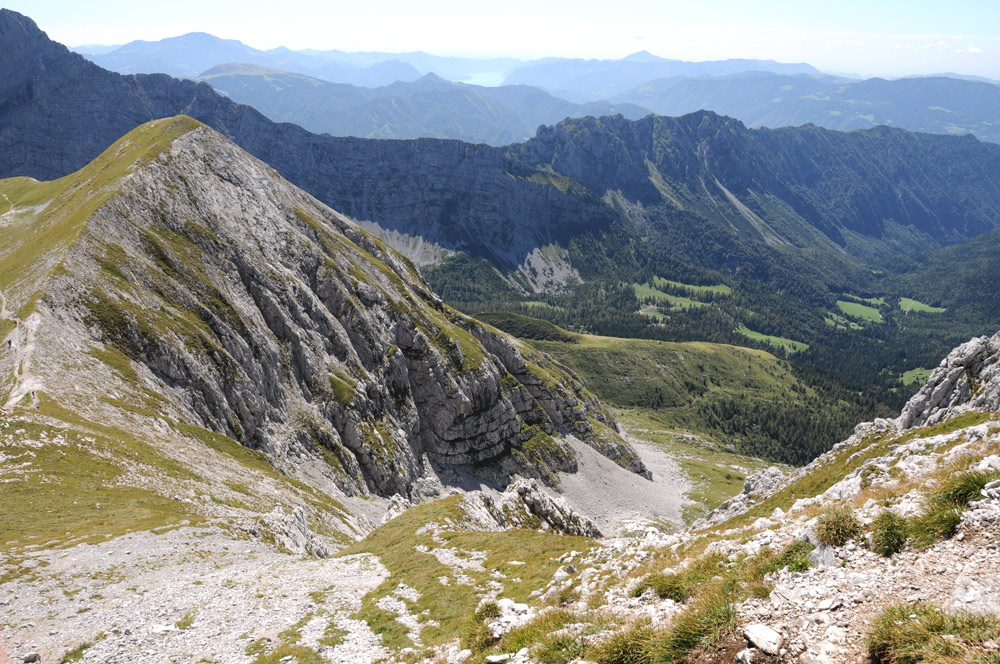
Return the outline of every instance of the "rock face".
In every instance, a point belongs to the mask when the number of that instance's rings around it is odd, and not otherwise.
[[[219,134],[185,117],[152,122],[130,133],[74,178],[43,209],[27,208],[14,212],[26,243],[64,231],[66,238],[33,261],[52,270],[26,273],[7,297],[13,309],[36,297],[38,336],[60,353],[72,342],[112,367],[112,389],[147,404],[148,408],[229,436],[268,455],[275,464],[290,471],[301,458],[325,459],[322,474],[344,492],[413,495],[416,481],[440,468],[464,468],[503,486],[512,473],[543,478],[575,468],[574,454],[560,436],[573,433],[640,472],[645,470],[624,441],[600,442],[593,436],[592,417],[614,426],[578,378],[544,357],[528,362],[514,341],[447,308],[428,289],[411,263],[348,220],[293,186]],[[51,373],[38,378],[48,393],[70,390]],[[85,215],[66,214],[75,205],[84,205]],[[101,191],[85,203],[74,197]]]
[[[936,424],[968,410],[993,411],[1000,410],[1000,380],[996,380],[1000,372],[1000,332],[992,337],[975,338],[951,351],[931,374],[926,383],[908,402],[896,422],[900,429]]]
[[[329,545],[311,531],[308,525],[305,512],[301,507],[297,507],[288,515],[280,506],[276,506],[272,512],[262,519],[261,525],[274,540],[279,548],[295,554],[308,554],[320,558],[327,558],[332,554]]]
[[[743,489],[741,493],[725,501],[711,512],[696,523],[694,527],[704,527],[715,523],[719,523],[731,517],[744,512],[759,500],[773,492],[785,480],[785,474],[778,468],[773,466],[751,474],[745,478]]]

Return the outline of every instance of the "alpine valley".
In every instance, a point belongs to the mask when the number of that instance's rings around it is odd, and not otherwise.
[[[0,8],[0,513],[0,662],[85,662],[622,664],[1000,662],[1000,305],[996,256],[1000,239],[1000,146],[980,115],[993,101],[992,82],[939,78],[848,82],[801,64],[735,60],[689,64],[639,53],[619,61],[467,59],[411,54],[263,51],[201,34],[77,54],[50,39],[27,16]],[[827,115],[820,102],[855,107],[859,98],[881,109],[869,123],[783,126]],[[968,101],[956,125],[908,111],[941,95]],[[490,67],[506,71],[506,86],[458,84],[427,71],[433,65],[467,78]],[[778,108],[765,100],[776,88],[798,100]]]

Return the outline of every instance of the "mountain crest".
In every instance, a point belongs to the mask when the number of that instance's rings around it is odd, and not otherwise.
[[[502,485],[515,473],[554,481],[555,471],[575,469],[575,455],[564,436],[578,436],[633,471],[645,470],[580,380],[560,366],[444,306],[426,287],[413,265],[348,220],[281,179],[276,172],[198,122],[182,117],[145,124],[121,139],[89,167],[51,184],[19,179],[0,182],[25,243],[6,248],[0,267],[12,286],[5,289],[10,308],[34,317],[35,388],[43,409],[55,401],[99,420],[117,417],[72,390],[67,380],[43,369],[80,355],[98,359],[115,402],[144,403],[143,412],[212,430],[260,450],[286,472],[309,475],[332,492],[419,495],[428,479],[454,485],[469,473]]]

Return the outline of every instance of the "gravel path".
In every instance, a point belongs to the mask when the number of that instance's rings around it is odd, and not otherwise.
[[[385,579],[388,573],[375,557],[366,555],[320,560],[279,553],[256,541],[238,540],[215,528],[182,528],[158,535],[150,532],[134,533],[99,544],[27,553],[22,560],[0,559],[0,575],[18,565],[25,574],[0,588],[0,654],[5,641],[17,656],[37,650],[45,662],[58,662],[66,652],[88,642],[94,644],[84,652],[83,662],[195,662],[204,658],[219,664],[251,662],[246,646],[259,639],[282,643],[281,633],[291,629],[299,631],[298,644],[318,650],[327,661],[364,663],[378,660],[387,654],[365,623],[349,619],[360,606],[361,598]],[[330,623],[350,631],[346,639],[334,647],[319,644]]]
[[[633,438],[628,439],[653,475],[652,482],[622,468],[580,441],[570,438],[570,443],[578,457],[578,472],[574,474],[560,474],[561,491],[576,510],[592,519],[606,536],[621,530],[629,530],[651,522],[669,521],[679,527],[682,523],[682,507],[688,501],[683,495],[692,488],[689,481],[683,474],[678,464],[664,452]]]

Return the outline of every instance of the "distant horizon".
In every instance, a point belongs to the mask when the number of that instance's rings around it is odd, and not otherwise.
[[[449,0],[429,0],[418,7],[402,0],[385,0],[376,8],[311,0],[287,0],[279,7],[261,2],[228,0],[210,3],[175,0],[168,16],[156,15],[123,0],[99,0],[83,5],[65,0],[10,0],[2,6],[29,16],[53,39],[76,49],[88,46],[120,46],[133,41],[156,41],[199,31],[265,51],[282,46],[295,50],[401,53],[420,51],[436,56],[483,59],[510,58],[524,61],[546,58],[617,60],[642,50],[666,59],[694,62],[735,59],[770,60],[782,63],[807,63],[826,73],[896,78],[940,74],[1000,79],[1000,3],[957,0],[945,6],[925,0],[879,2],[876,7],[864,0],[845,0],[835,8],[824,2],[783,0],[755,3],[720,0],[711,7],[692,7],[689,3],[648,0],[621,0],[612,12],[603,12],[566,0],[555,0],[543,6],[521,0],[508,0],[502,10]]]
[[[526,63],[552,59],[581,60],[600,60],[613,61],[620,60],[642,53],[666,60],[672,60],[684,62],[700,62],[738,60],[773,62],[780,64],[793,64],[814,66],[821,74],[863,79],[880,77],[889,79],[935,77],[965,77],[982,79],[1000,83],[1000,74],[996,79],[981,75],[950,71],[943,71],[894,75],[872,73],[867,75],[856,72],[833,71],[823,69],[807,61],[780,61],[768,58],[735,57],[712,60],[689,60],[681,58],[669,58],[641,49],[617,58],[593,58],[562,56],[544,56],[536,58],[520,58],[509,55],[484,56],[436,53],[425,49],[418,49],[407,51],[390,51],[368,50],[347,51],[335,48],[324,49],[312,47],[292,48],[281,45],[267,49],[261,48],[237,39],[223,37],[196,30],[166,37],[159,40],[134,40],[118,44],[103,44],[95,43],[73,44],[63,43],[66,47],[75,52],[86,53],[85,48],[90,47],[113,50],[134,42],[152,43],[193,34],[205,34],[226,41],[237,41],[248,47],[264,52],[285,48],[297,52],[316,51],[314,52],[338,51],[348,54],[383,54],[392,56],[419,53],[432,57],[451,58],[464,58],[474,60],[512,59],[522,63]],[[422,75],[441,75],[432,71]]]

